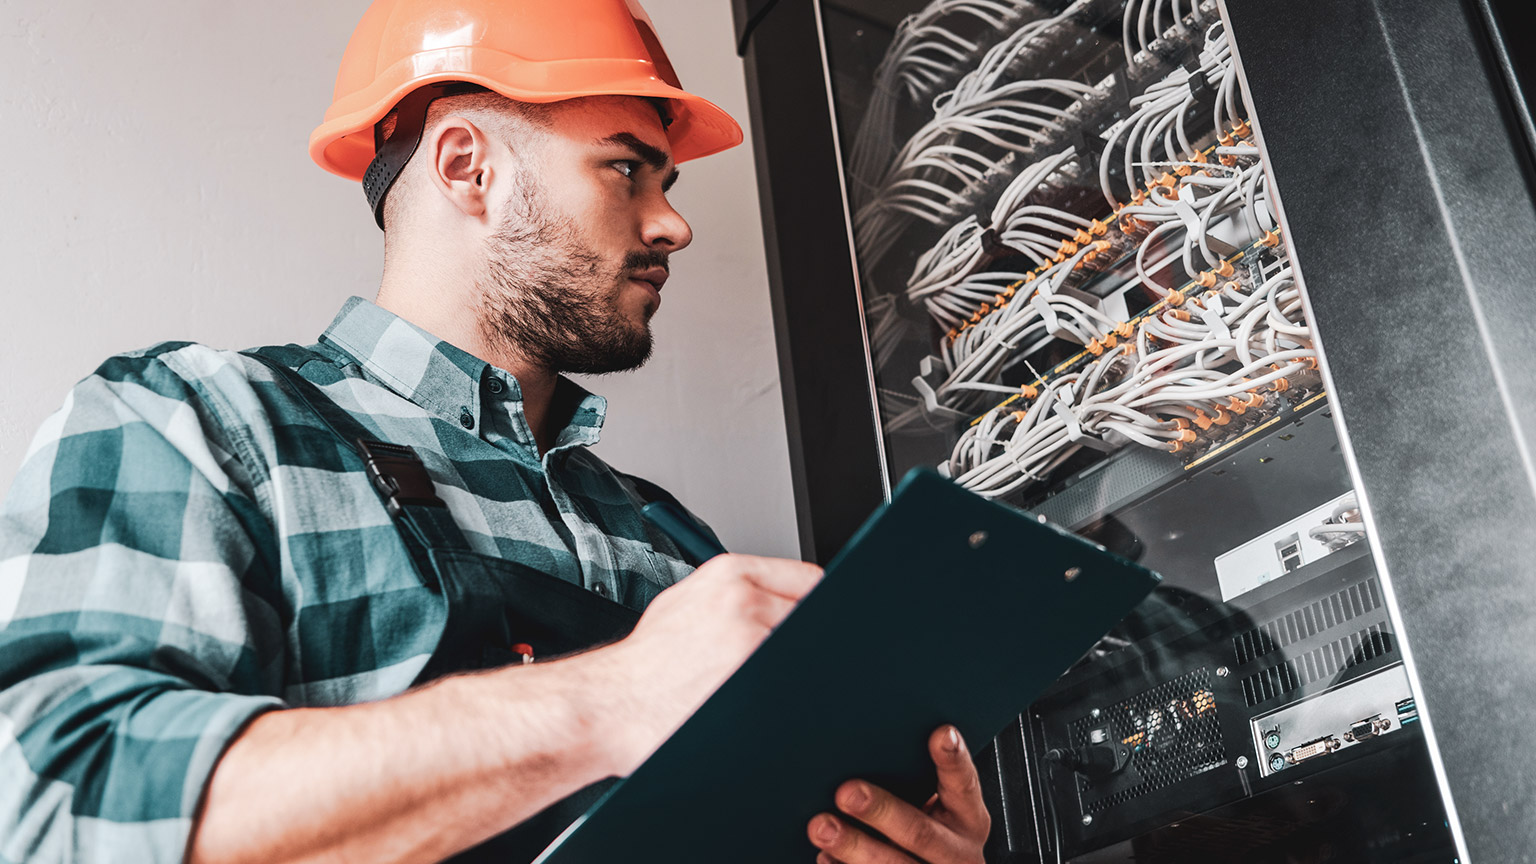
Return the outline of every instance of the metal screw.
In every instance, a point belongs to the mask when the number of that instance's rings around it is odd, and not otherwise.
[[[1101,709],[1095,708],[1091,710],[1090,715],[1091,718],[1096,719],[1100,717],[1102,713]]]
[[[1228,677],[1230,673],[1229,667],[1221,666],[1216,671],[1216,676],[1223,678]]]
[[[1066,581],[1074,581],[1082,573],[1082,569],[1079,567],[1071,567],[1066,570],[1064,574]]]
[[[971,548],[977,549],[984,545],[987,540],[989,535],[986,531],[977,531],[970,535],[968,541]]]
[[[1239,756],[1236,760],[1236,766],[1240,769],[1245,769],[1248,765],[1248,759],[1244,756]]]
[[[1091,825],[1093,821],[1092,815],[1085,814],[1082,818],[1082,823],[1085,827]]]

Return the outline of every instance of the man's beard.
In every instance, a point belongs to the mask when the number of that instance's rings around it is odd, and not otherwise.
[[[608,373],[637,369],[649,359],[653,343],[648,321],[637,329],[617,304],[628,274],[650,267],[667,265],[667,253],[654,250],[630,253],[616,269],[605,268],[603,258],[581,240],[571,219],[554,214],[541,187],[532,176],[518,178],[523,195],[514,201],[497,232],[491,238],[480,288],[483,300],[480,325],[486,341],[555,373]]]

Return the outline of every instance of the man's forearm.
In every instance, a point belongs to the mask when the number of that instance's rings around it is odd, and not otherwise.
[[[215,769],[193,839],[190,862],[298,862],[319,860],[432,863],[495,835],[563,797],[614,772],[616,763],[597,724],[610,722],[615,706],[596,705],[592,698],[610,689],[599,678],[602,651],[558,662],[450,678],[385,701],[340,708],[278,710],[258,717],[232,744]]]

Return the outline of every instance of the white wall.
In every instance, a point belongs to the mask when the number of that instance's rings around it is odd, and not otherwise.
[[[307,135],[324,115],[346,38],[368,4],[363,0],[271,0],[254,5],[190,0],[118,3],[5,0],[0,10],[0,490],[8,487],[34,429],[59,405],[66,390],[109,354],[175,338],[231,347],[314,340],[347,296],[376,292],[382,245],[358,186],[325,173],[306,157]],[[796,555],[788,465],[750,144],[688,165],[672,199],[695,226],[695,244],[677,257],[657,322],[658,356],[641,372],[583,382],[611,400],[611,415],[599,453],[620,468],[659,481],[711,522],[733,550]],[[683,81],[745,122],[747,112],[741,65],[733,53],[729,3],[651,0],[646,4]]]

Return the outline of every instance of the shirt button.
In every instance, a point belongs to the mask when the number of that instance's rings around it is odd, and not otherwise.
[[[461,414],[459,420],[460,424],[466,429],[473,429],[475,425],[475,420],[469,411],[467,405],[461,408]]]
[[[490,377],[487,382],[487,389],[493,394],[499,394],[503,392],[504,386],[501,380],[496,377]]]
[[[605,583],[599,582],[593,588],[594,592],[600,596],[607,597],[608,595],[608,588]]]

